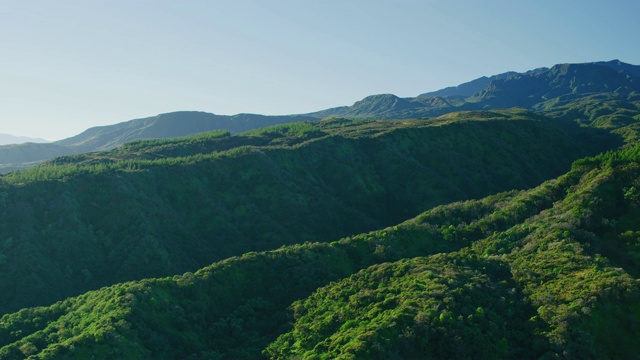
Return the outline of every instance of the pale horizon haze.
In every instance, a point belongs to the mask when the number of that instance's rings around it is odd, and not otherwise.
[[[78,134],[91,127],[107,125],[173,111],[190,110],[222,114],[253,113],[271,115],[298,114],[351,104],[371,94],[389,93],[406,98],[507,71],[524,71],[556,64],[614,60],[640,65],[636,26],[640,1],[472,1],[388,1],[284,0],[280,1],[58,0],[19,1],[2,1],[0,12],[0,133],[57,140]]]

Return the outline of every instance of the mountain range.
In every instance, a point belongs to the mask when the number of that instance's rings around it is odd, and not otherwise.
[[[307,116],[268,116],[249,114],[241,114],[229,116],[193,111],[182,111],[172,113],[162,114],[148,118],[136,119],[112,125],[91,128],[75,136],[46,144],[24,144],[0,146],[0,172],[6,172],[30,167],[48,159],[58,156],[113,149],[129,141],[141,139],[166,138],[185,136],[220,129],[226,129],[235,133],[241,132],[260,127],[284,123],[317,119]]]
[[[330,117],[385,119],[398,119],[432,117],[455,111],[518,107],[542,111],[549,101],[567,101],[595,93],[608,93],[620,98],[635,96],[640,89],[640,66],[627,64],[616,60],[612,61],[580,64],[561,64],[548,68],[540,68],[523,73],[509,72],[489,77],[482,77],[461,85],[423,94],[413,98],[401,98],[391,94],[384,94],[368,96],[352,105],[328,109],[306,114],[274,116],[252,114],[218,115],[202,112],[186,111],[163,114],[147,118],[137,119],[112,125],[91,128],[75,136],[48,144],[27,144],[0,146],[0,172],[24,169],[56,156],[113,149],[131,140],[179,137],[215,130],[229,130],[232,134],[272,125],[300,121],[315,121]]]
[[[412,98],[375,94],[351,105],[303,115],[264,118],[257,115],[220,116],[195,112],[167,114],[94,129],[51,145],[76,151],[0,176],[0,304],[0,359],[292,359],[471,359],[637,358],[640,346],[636,339],[640,321],[640,139],[640,67],[612,61],[583,64],[563,64],[522,73],[507,73]],[[226,121],[227,127],[209,127]]]

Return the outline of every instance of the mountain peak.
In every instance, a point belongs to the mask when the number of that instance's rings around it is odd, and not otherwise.
[[[393,94],[387,93],[385,94],[381,94],[369,95],[359,102],[380,101],[387,101],[391,100],[392,101],[396,101],[400,99],[399,97]]]
[[[410,99],[401,98],[392,94],[378,94],[369,96],[355,103],[352,107],[352,111],[354,115],[367,117],[368,116],[377,117],[375,116],[383,115],[387,112],[404,110],[421,106],[420,104],[410,100]]]
[[[595,62],[593,64],[604,66],[611,68],[620,73],[627,73],[634,77],[640,77],[640,66],[634,65],[627,63],[621,61],[617,59],[613,59],[615,60]]]

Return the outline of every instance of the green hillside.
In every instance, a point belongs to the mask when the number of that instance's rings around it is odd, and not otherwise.
[[[135,142],[110,152],[67,157],[24,171],[11,173],[0,178],[0,289],[0,308],[6,313],[28,306],[43,305],[117,282],[182,273],[231,256],[297,243],[327,241],[395,224],[434,206],[458,200],[483,197],[503,190],[532,187],[567,170],[571,161],[588,154],[595,154],[615,143],[615,139],[519,110],[451,115],[431,120],[361,122],[336,119],[324,122],[284,125],[234,136],[218,132],[182,139]]]
[[[399,225],[329,243],[309,243],[230,258],[197,271],[179,276],[118,284],[44,307],[21,310],[0,319],[0,358],[9,359],[31,356],[36,359],[89,358],[178,358],[201,359],[310,358],[378,359],[408,358],[636,358],[639,350],[636,335],[640,320],[638,274],[640,195],[637,175],[640,170],[640,146],[575,162],[569,173],[530,190],[501,193],[479,200],[460,202],[437,207]]]
[[[59,156],[25,170],[0,175],[0,359],[472,359],[639,359],[640,272],[640,67],[613,61],[587,64],[563,64],[522,73],[505,73],[414,98],[400,98],[390,94],[369,96],[356,104],[304,115],[298,123],[295,116],[267,117],[244,114],[228,117],[196,112],[178,112],[94,129],[56,144],[38,144],[40,154],[54,145]],[[0,149],[11,152],[26,162],[5,165],[5,169],[40,162],[20,145]],[[212,119],[219,125],[226,121],[235,128],[211,127]],[[286,123],[257,129],[258,124],[273,124]]]

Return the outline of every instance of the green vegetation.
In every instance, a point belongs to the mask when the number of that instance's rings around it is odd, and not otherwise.
[[[420,258],[369,268],[336,284],[320,289],[312,296],[293,304],[294,327],[266,349],[265,354],[273,358],[408,358],[613,358],[635,358],[639,346],[635,340],[637,328],[640,324],[640,288],[637,280],[638,268],[636,243],[634,235],[638,228],[639,203],[630,185],[636,184],[640,161],[640,146],[621,152],[614,152],[576,162],[572,171],[559,179],[505,201],[509,205],[476,222],[509,223],[504,231],[487,231],[475,238],[463,219],[451,227],[453,234],[463,233],[467,240],[475,239],[470,248],[449,254]],[[554,204],[512,226],[514,210],[542,196]],[[456,219],[452,213],[445,218]]]
[[[629,185],[637,186],[637,174],[640,169],[640,147],[577,161],[569,173],[530,190],[502,193],[478,200],[460,202],[437,207],[399,225],[329,243],[309,243],[227,259],[190,274],[115,285],[62,301],[49,307],[25,309],[0,319],[0,358],[31,357],[43,359],[95,357],[222,359],[287,358],[490,358],[633,358],[639,351],[635,333],[640,323],[640,295],[634,267],[620,267],[638,252],[634,234],[640,230],[636,221],[640,207],[640,197]]]
[[[616,62],[558,66],[522,74],[508,73],[447,90],[468,92],[486,82],[485,89],[470,96],[426,96],[407,100],[390,95],[374,95],[349,107],[330,109],[303,122],[238,114],[233,124],[251,131],[219,130],[204,132],[211,114],[192,113],[180,131],[199,135],[167,139],[150,139],[174,132],[180,113],[133,121],[123,126],[96,128],[69,141],[89,149],[137,138],[109,151],[60,156],[28,170],[0,176],[0,313],[0,359],[424,359],[440,358],[463,359],[597,359],[638,358],[637,332],[640,326],[640,173],[638,67]],[[258,130],[250,124],[255,120],[287,122]],[[472,110],[423,119],[405,118],[441,114],[456,109]],[[536,110],[488,110],[499,106],[517,106]]]
[[[222,261],[192,274],[118,285],[66,300],[49,308],[37,308],[36,314],[27,309],[3,318],[0,338],[6,346],[0,352],[13,353],[27,342],[35,344],[36,348],[59,357],[67,351],[74,352],[78,344],[88,344],[105,339],[120,339],[123,343],[114,342],[102,347],[102,357],[109,357],[130,354],[126,348],[133,343],[145,348],[135,350],[141,356],[182,357],[203,351],[202,357],[212,356],[206,349],[213,349],[228,358],[255,358],[276,333],[287,329],[286,309],[294,300],[309,295],[314,289],[374,264],[414,256],[454,251],[468,245],[470,241],[451,233],[449,219],[465,219],[465,235],[488,233],[507,228],[509,223],[498,217],[489,216],[511,199],[527,199],[527,206],[518,206],[519,218],[526,218],[552,205],[554,192],[546,189],[541,191],[504,193],[478,201],[471,201],[438,207],[398,226],[329,243],[303,244],[263,253],[252,253]],[[52,345],[42,340],[59,333],[68,334]],[[189,348],[176,349],[172,347],[187,341]],[[131,338],[140,333],[141,339]],[[92,346],[90,352],[95,353],[97,349]],[[162,349],[153,349],[162,343]],[[109,334],[96,336],[96,332]]]
[[[287,358],[348,359],[483,358],[527,358],[536,347],[544,346],[545,338],[535,333],[535,324],[528,319],[535,312],[524,300],[510,276],[509,268],[498,261],[481,259],[466,253],[454,253],[415,258],[370,267],[338,283],[321,289],[305,300],[294,303],[292,309],[296,319],[294,328],[269,346],[265,354],[272,358]]]
[[[557,99],[539,104],[538,108],[542,113],[555,118],[574,121],[584,126],[594,127],[608,130],[623,137],[626,143],[632,144],[637,142],[639,138],[640,104],[640,95],[633,93],[628,96],[612,93],[605,94],[590,95],[575,101],[560,101]]]
[[[0,172],[5,173],[13,170],[29,168],[53,157],[83,153],[109,150],[137,140],[175,138],[224,129],[225,132],[236,133],[278,124],[314,120],[318,120],[314,117],[303,115],[269,116],[250,114],[241,114],[230,116],[191,111],[182,111],[171,113],[161,114],[153,117],[138,119],[107,126],[93,127],[75,136],[52,143],[42,144],[27,143],[18,145],[0,146]]]
[[[576,64],[562,64],[521,73],[510,72],[486,78],[481,78],[454,88],[449,88],[412,98],[400,98],[391,94],[371,95],[349,106],[327,109],[308,114],[277,116],[267,116],[252,114],[241,114],[230,116],[191,111],[186,111],[163,114],[152,117],[132,120],[114,125],[91,128],[78,135],[49,144],[27,144],[6,147],[0,146],[0,172],[29,168],[43,161],[57,156],[108,150],[139,139],[172,138],[216,130],[224,130],[234,134],[275,125],[304,121],[314,122],[329,117],[340,117],[354,119],[408,119],[434,117],[453,112],[476,110],[492,110],[516,107],[552,113],[566,112],[565,105],[570,102],[588,101],[597,97],[614,97],[625,104],[609,108],[594,125],[611,129],[629,125],[633,128],[632,135],[623,130],[621,134],[631,141],[637,137],[634,123],[637,119],[636,112],[618,112],[622,108],[628,108],[627,102],[637,102],[640,89],[638,78],[639,67],[615,61],[607,62]],[[581,121],[579,116],[568,121]]]
[[[235,136],[220,131],[185,139],[136,142],[110,152],[88,154],[56,159],[52,163],[3,176],[0,180],[0,288],[12,290],[0,292],[0,305],[5,313],[28,306],[43,305],[117,282],[182,273],[234,255],[297,243],[327,241],[395,224],[434,206],[458,200],[479,197],[514,188],[527,188],[566,171],[572,160],[598,151],[607,145],[593,147],[590,133],[520,110],[478,113],[425,120],[351,122],[337,119],[322,122],[285,125]]]

